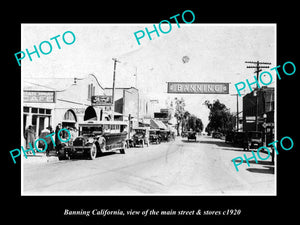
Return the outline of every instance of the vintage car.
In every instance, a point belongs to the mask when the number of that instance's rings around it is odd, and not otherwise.
[[[258,148],[262,146],[263,146],[262,136],[262,132],[256,131],[248,131],[247,134],[248,134],[249,144],[250,148]]]
[[[194,131],[188,131],[187,133],[188,141],[191,140],[197,141],[196,140],[196,132]]]
[[[220,139],[222,137],[222,133],[215,131],[212,133],[212,138],[216,138]]]
[[[161,140],[161,142],[167,142],[168,140],[168,131],[166,130],[160,130],[159,132]]]
[[[150,130],[149,134],[150,132],[149,139],[150,143],[154,143],[159,144],[161,142],[161,138],[159,133],[159,129],[150,129]]]
[[[225,139],[225,143],[233,143],[234,136],[234,132],[232,131],[228,131],[226,134]]]
[[[247,134],[246,132],[242,132],[238,131],[240,132],[234,132],[233,139],[233,144],[234,146],[243,147],[245,145],[245,141],[247,138]]]
[[[132,137],[133,146],[136,147],[138,145],[144,147],[145,143],[146,144],[148,148],[149,144],[149,127],[136,127],[138,128],[133,128],[134,134]]]
[[[99,155],[102,153],[119,150],[121,154],[125,154],[125,142],[127,135],[126,129],[127,123],[120,121],[88,121],[79,124],[78,137],[75,138],[72,145],[66,146],[59,150],[58,155],[59,160],[71,158],[76,155],[82,155],[86,156],[90,159],[95,159],[97,155]]]
[[[187,137],[188,136],[188,132],[187,131],[183,131],[181,134],[182,137]]]

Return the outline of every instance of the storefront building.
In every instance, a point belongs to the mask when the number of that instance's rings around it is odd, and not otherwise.
[[[265,86],[256,90],[255,90],[248,94],[243,97],[243,131],[259,131],[267,134],[267,139],[273,140],[272,139],[274,136],[274,122],[275,100],[274,102],[275,95],[273,87],[265,87]]]
[[[61,123],[63,127],[73,127],[77,128],[78,123],[90,119],[99,120],[103,119],[102,116],[105,117],[105,109],[100,106],[91,106],[91,99],[93,95],[105,95],[104,90],[95,75],[91,74],[81,78],[34,78],[28,79],[24,78],[23,83],[23,108],[22,115],[23,133],[30,124],[33,128],[37,137],[40,135],[41,131],[49,126],[54,130],[58,123]]]

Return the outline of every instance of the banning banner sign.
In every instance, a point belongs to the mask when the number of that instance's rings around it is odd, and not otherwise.
[[[188,94],[229,94],[229,83],[208,82],[168,82],[168,88],[167,92],[169,93]]]
[[[91,100],[92,104],[92,105],[101,106],[107,106],[112,105],[112,96],[96,95],[97,96],[92,96]]]

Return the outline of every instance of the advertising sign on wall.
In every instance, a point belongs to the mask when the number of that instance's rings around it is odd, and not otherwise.
[[[96,95],[94,96],[92,96],[91,99],[92,105],[97,106],[105,106],[112,105],[112,96]]]
[[[55,101],[55,92],[53,91],[24,91],[23,94],[23,101],[27,103],[54,103]]]

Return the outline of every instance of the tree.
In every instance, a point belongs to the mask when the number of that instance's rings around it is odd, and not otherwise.
[[[210,110],[209,119],[209,123],[207,126],[206,130],[209,134],[212,131],[226,132],[226,131],[234,129],[233,128],[232,117],[233,117],[228,108],[222,103],[218,100],[217,100],[212,103],[210,103],[207,99],[204,103],[208,108]]]
[[[191,115],[191,113],[187,119],[186,124],[186,130],[188,130],[192,129],[193,131],[200,132],[203,130],[203,124],[201,119],[196,117],[195,115]]]
[[[187,126],[188,120],[191,115],[188,111],[185,111],[183,115],[182,122],[182,132],[186,131],[187,129],[188,131]]]
[[[183,98],[179,99],[175,98],[175,111],[174,115],[177,120],[177,135],[180,136],[179,129],[181,125],[181,132],[183,132],[191,129],[195,131],[200,132],[203,130],[203,125],[202,120],[184,109],[185,105],[184,99]]]
[[[181,135],[179,133],[179,128],[182,123],[182,122],[184,118],[185,109],[184,111],[185,103],[183,98],[179,99],[175,98],[175,111],[174,115],[177,121],[177,127],[176,125],[177,131],[177,136]]]
[[[203,130],[203,124],[201,119],[199,118],[197,118],[196,121],[196,131],[198,132],[202,132]]]

